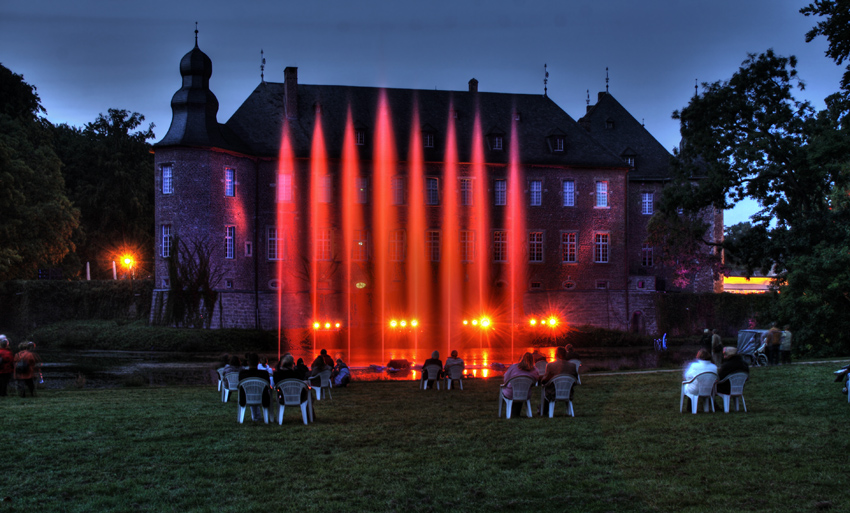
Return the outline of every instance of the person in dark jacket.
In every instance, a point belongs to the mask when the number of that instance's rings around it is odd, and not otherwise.
[[[439,352],[435,350],[432,353],[431,358],[425,360],[422,367],[423,367],[422,374],[423,374],[422,379],[439,379],[442,377],[443,367],[442,360],[440,360]],[[437,376],[432,377],[427,375],[427,370],[426,372],[425,367],[430,365],[434,365],[439,366],[440,369]],[[432,387],[432,380],[427,383],[428,388]]]
[[[13,375],[13,365],[14,357],[9,348],[10,343],[5,335],[0,335],[0,396],[7,396],[8,385]]]
[[[244,369],[239,372],[239,380],[255,377],[262,378],[268,385],[269,379],[268,371],[264,370],[258,368],[259,360],[259,356],[255,353],[249,353],[247,356],[247,362],[248,368]],[[267,386],[262,395],[262,407],[269,408],[271,399],[270,388]],[[262,419],[262,409],[258,406],[251,406],[252,421],[257,421]],[[244,391],[241,387],[239,390],[239,406],[246,406],[246,399]]]
[[[729,394],[731,389],[731,385],[728,381],[724,382],[719,382],[729,375],[737,373],[744,373],[749,375],[749,367],[743,359],[741,355],[737,354],[737,348],[733,347],[723,347],[723,361],[718,372],[718,382],[716,391],[719,393]]]

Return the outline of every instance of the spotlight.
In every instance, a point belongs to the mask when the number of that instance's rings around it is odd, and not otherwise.
[[[549,325],[552,327],[556,326],[557,324],[557,319],[554,317],[550,317],[548,320]]]
[[[397,325],[398,324],[396,320],[394,319],[390,321],[390,326],[393,328],[395,328]]]
[[[472,325],[475,326],[479,325],[478,324],[478,320],[477,319],[473,319],[472,321]]]
[[[414,327],[418,326],[418,321],[415,319],[411,321],[411,326]]]
[[[485,328],[489,326],[491,322],[489,318],[487,317],[483,317],[480,322],[481,322],[481,326]]]
[[[330,329],[331,325],[331,323],[327,322],[326,322],[324,326],[326,330],[327,329]]]
[[[463,321],[463,325],[466,325],[464,326],[468,325],[468,320],[464,319]]]
[[[530,318],[529,323],[531,326],[535,326],[537,324],[537,320],[535,319],[531,319]]]
[[[340,328],[341,325],[338,321],[335,325],[336,328]]]
[[[318,322],[314,322],[313,324],[313,328],[315,329],[319,329],[320,327],[320,323]]]
[[[407,326],[407,321],[405,320],[401,320],[400,322],[400,326],[403,328]]]

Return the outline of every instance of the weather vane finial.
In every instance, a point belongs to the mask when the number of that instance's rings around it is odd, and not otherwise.
[[[590,103],[590,100],[589,89],[587,89],[586,92],[587,97],[586,98],[586,103],[589,107]]]
[[[606,87],[606,93],[610,92],[609,91],[609,77],[608,73],[609,69],[610,68],[606,67],[606,77],[605,81]]]
[[[548,86],[547,88],[549,73],[547,69],[547,65],[548,64],[544,63],[544,97],[547,97]]]
[[[264,53],[262,49],[261,50],[261,63],[260,67],[261,75],[261,83],[264,83],[264,70],[265,62]]]
[[[694,90],[695,88],[695,93],[694,97],[697,97],[698,95],[698,79],[695,78],[695,83]]]
[[[195,33],[195,45],[197,48],[198,44],[198,23],[196,20],[195,25],[196,25],[194,33]]]

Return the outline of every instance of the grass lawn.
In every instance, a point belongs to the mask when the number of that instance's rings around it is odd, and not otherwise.
[[[831,378],[837,363],[753,369],[745,391],[749,413],[679,414],[680,372],[581,376],[584,384],[576,390],[575,418],[567,418],[560,403],[555,418],[497,418],[497,380],[466,380],[464,390],[418,391],[416,382],[357,382],[316,404],[316,424],[303,426],[298,409],[288,409],[283,426],[250,422],[238,426],[235,399],[224,405],[213,387],[128,388],[104,390],[42,390],[37,398],[1,397],[4,471],[0,487],[0,512],[167,511],[346,512],[369,511],[637,511],[850,511],[850,474],[848,470],[850,405]]]

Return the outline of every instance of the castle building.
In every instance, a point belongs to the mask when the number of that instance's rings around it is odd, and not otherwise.
[[[210,324],[215,327],[309,330],[313,323],[330,319],[352,330],[406,316],[422,318],[422,325],[441,326],[486,312],[495,318],[517,324],[555,312],[567,323],[654,332],[654,294],[673,291],[669,274],[646,239],[646,227],[669,175],[669,152],[606,91],[578,122],[545,95],[481,92],[474,78],[463,92],[299,84],[296,68],[286,68],[282,84],[262,81],[225,124],[217,120],[218,102],[210,87],[212,60],[196,45],[180,62],[182,86],[172,97],[173,122],[164,138],[155,145],[156,199],[156,291],[152,316],[160,316],[171,286],[167,263],[180,252],[175,242],[207,241],[218,296]],[[715,291],[718,285],[711,279],[693,281],[692,291]],[[722,235],[722,215],[712,214],[713,236]]]

